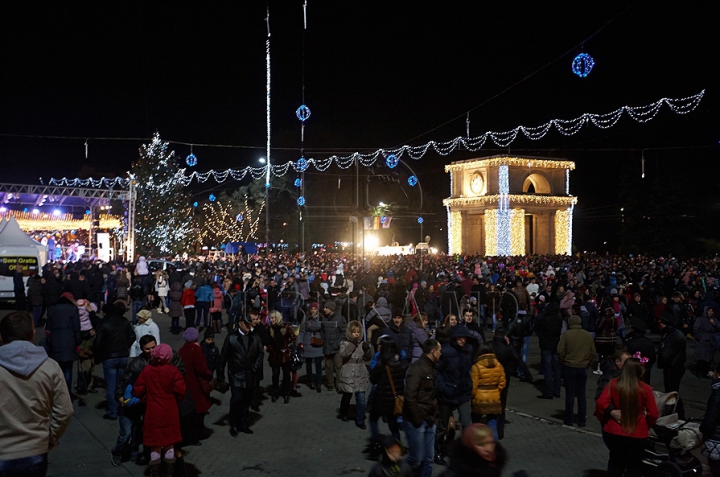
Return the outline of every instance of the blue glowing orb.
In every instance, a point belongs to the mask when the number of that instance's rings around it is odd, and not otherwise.
[[[193,203],[193,207],[198,207],[198,205],[199,205],[197,201]]]
[[[300,196],[297,200],[297,204],[300,206],[304,206],[306,201],[305,202],[305,198],[302,196]]]
[[[572,63],[572,69],[573,73],[582,78],[587,77],[591,71],[594,66],[594,60],[590,55],[585,53],[581,53],[575,57]]]
[[[381,224],[385,224],[387,220],[387,217],[385,216],[381,216],[380,220]]]
[[[394,168],[398,165],[399,161],[399,160],[394,154],[390,154],[386,159],[386,164],[390,169]]]
[[[296,111],[296,115],[300,120],[304,122],[305,121],[310,117],[311,113],[310,109],[305,105],[303,103]]]
[[[409,177],[408,178],[408,184],[413,187],[418,183],[418,180],[416,176],[412,175]]]
[[[28,212],[28,208],[26,206],[23,210],[23,212],[27,213]]]
[[[304,172],[308,167],[308,161],[303,157],[301,157],[296,163],[295,167],[298,172]]]
[[[302,180],[300,178],[296,178],[294,182],[295,187],[301,187],[302,185]]]
[[[85,212],[86,215],[90,215],[91,214],[91,210],[90,209],[86,209]],[[27,208],[26,207],[25,212],[27,212]]]
[[[265,188],[268,189],[271,187],[270,183],[268,182],[265,183]]]
[[[216,200],[216,196],[214,194],[210,194],[209,199],[212,203],[213,202]]]
[[[197,157],[192,153],[186,157],[186,162],[189,167],[194,167],[197,163]]]
[[[424,220],[423,217],[418,217],[417,221],[419,224],[423,224]]]
[[[244,218],[242,214],[240,212],[238,215],[237,213],[236,220],[237,222],[241,222],[243,219]]]

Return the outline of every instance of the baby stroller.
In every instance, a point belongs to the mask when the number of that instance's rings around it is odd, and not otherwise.
[[[655,397],[660,416],[656,424],[650,431],[645,450],[643,461],[643,476],[653,476],[658,466],[674,465],[683,476],[702,476],[702,466],[700,460],[690,452],[699,447],[703,441],[699,429],[699,422],[679,420],[675,409],[678,401],[678,392],[663,393],[654,392]]]

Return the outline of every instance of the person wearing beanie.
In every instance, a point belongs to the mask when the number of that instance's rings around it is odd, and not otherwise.
[[[336,309],[335,301],[329,300],[323,304],[323,311],[324,315],[321,321],[323,345],[324,364],[328,390],[332,390],[336,386],[335,379],[335,374],[340,370],[335,368],[334,360],[336,355],[340,349],[340,344],[345,335],[347,324],[346,319]]]
[[[131,358],[138,357],[141,353],[141,348],[139,342],[142,337],[149,334],[155,338],[157,344],[161,344],[159,329],[158,325],[152,320],[152,312],[147,309],[143,309],[138,311],[136,316],[138,321],[134,328],[136,339],[132,346],[130,353]]]
[[[177,367],[171,363],[173,356],[172,348],[166,344],[157,345],[152,351],[149,365],[145,366],[133,386],[132,392],[135,397],[140,398],[146,397],[147,404],[143,427],[143,446],[151,448],[150,459],[150,476],[158,476],[161,462],[165,460],[168,474],[173,475],[176,457],[174,449],[174,445],[182,440],[179,410],[177,403],[185,397],[186,389],[185,380]]]
[[[219,359],[219,350],[214,341],[215,334],[211,328],[206,328],[204,333],[202,342],[200,344],[201,347],[206,360],[207,366],[211,373],[215,373]]]
[[[178,351],[180,357],[187,367],[184,376],[185,384],[195,406],[195,412],[194,419],[191,419],[190,431],[184,440],[191,445],[199,444],[204,428],[204,418],[211,405],[209,397],[208,385],[212,379],[212,373],[208,368],[203,350],[197,341],[199,335],[197,329],[190,327],[182,334],[186,342]]]

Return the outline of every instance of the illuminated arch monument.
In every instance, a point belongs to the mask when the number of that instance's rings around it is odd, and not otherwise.
[[[483,253],[489,256],[535,254],[571,254],[572,220],[573,209],[578,199],[569,194],[569,172],[575,168],[575,162],[544,158],[494,156],[485,158],[453,162],[445,167],[445,171],[451,173],[451,197],[444,200],[448,215],[448,231],[449,253]]]

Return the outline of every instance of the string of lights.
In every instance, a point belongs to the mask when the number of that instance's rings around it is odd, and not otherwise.
[[[539,140],[545,137],[553,128],[563,135],[570,136],[578,133],[584,126],[591,125],[603,129],[612,128],[625,115],[638,122],[645,123],[655,118],[665,104],[675,114],[687,114],[695,110],[703,99],[705,89],[697,94],[678,99],[664,98],[643,106],[625,106],[604,114],[586,113],[572,120],[554,119],[542,125],[533,127],[519,126],[507,131],[500,132],[490,131],[474,138],[460,137],[444,142],[430,141],[422,145],[412,146],[405,145],[394,149],[381,148],[369,153],[355,152],[345,156],[334,155],[323,159],[307,158],[302,157],[295,162],[289,161],[283,164],[267,164],[262,167],[249,166],[243,169],[229,169],[222,171],[192,172],[187,174],[186,169],[180,169],[175,179],[186,187],[195,179],[198,183],[205,183],[211,178],[221,184],[229,179],[241,180],[249,175],[252,179],[257,180],[270,173],[278,177],[284,176],[291,168],[298,173],[304,172],[311,166],[320,172],[326,171],[334,164],[343,170],[350,168],[356,161],[365,167],[371,167],[380,159],[387,161],[391,164],[405,156],[418,161],[431,149],[441,155],[448,155],[461,146],[472,152],[482,149],[488,140],[505,149],[521,135],[533,140]],[[50,179],[50,185],[85,187],[120,187],[127,188],[128,180],[123,178],[103,178],[97,179],[54,179]]]

